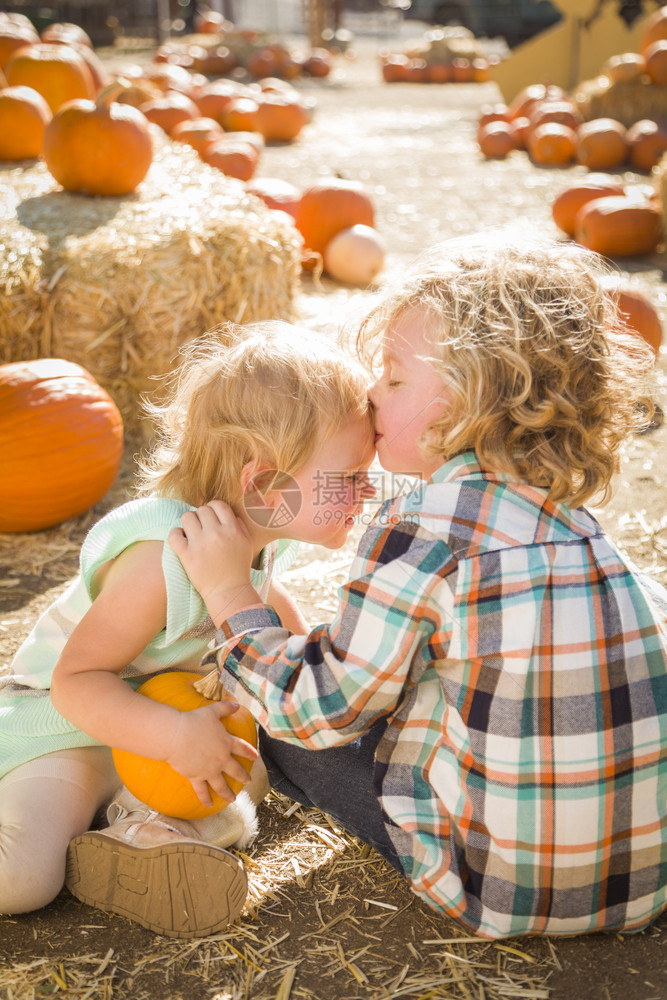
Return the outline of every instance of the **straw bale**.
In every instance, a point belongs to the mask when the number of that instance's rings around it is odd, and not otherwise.
[[[225,320],[245,323],[270,318],[292,318],[300,274],[301,238],[289,220],[246,193],[242,185],[203,163],[190,147],[164,139],[155,132],[155,158],[147,177],[134,195],[123,198],[95,198],[62,192],[42,163],[0,170],[0,202],[7,217],[0,220],[0,363],[54,355],[83,364],[115,399],[124,417],[128,432],[144,436],[148,431],[140,416],[140,396],[155,390],[155,377],[173,369],[180,345]]]
[[[601,117],[615,118],[627,127],[642,119],[667,119],[667,86],[659,86],[643,80],[613,83],[605,74],[593,79],[585,81],[579,85],[574,94],[575,101],[584,119],[589,120]]]

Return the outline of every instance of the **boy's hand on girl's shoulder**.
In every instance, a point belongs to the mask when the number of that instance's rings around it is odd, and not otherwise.
[[[239,707],[237,703],[229,701],[219,701],[191,711],[181,711],[173,735],[171,749],[166,762],[190,781],[201,803],[208,808],[213,805],[210,788],[228,802],[234,801],[235,795],[228,786],[225,775],[244,785],[250,780],[248,772],[234,757],[243,757],[254,763],[258,755],[257,750],[243,739],[231,735],[221,723],[222,719],[233,714]]]
[[[250,581],[250,572],[253,556],[252,542],[243,522],[234,513],[230,506],[222,501],[215,500],[193,511],[186,512],[181,519],[182,528],[173,528],[168,537],[168,542],[180,560],[193,585],[202,596],[216,624],[242,608],[257,603],[258,599]]]

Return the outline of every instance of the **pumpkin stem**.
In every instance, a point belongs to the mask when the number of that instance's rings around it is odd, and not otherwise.
[[[220,681],[217,667],[193,683],[193,686],[197,692],[210,701],[219,701],[224,700],[224,688]]]
[[[95,102],[98,107],[107,107],[122,93],[128,90],[132,87],[132,83],[127,79],[123,77],[119,77],[101,89],[96,97]]]

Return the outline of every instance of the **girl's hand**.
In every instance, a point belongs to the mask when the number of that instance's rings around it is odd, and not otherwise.
[[[216,625],[242,608],[258,603],[259,599],[250,582],[250,572],[253,556],[253,544],[241,519],[236,517],[231,507],[222,501],[215,500],[195,511],[186,512],[181,519],[182,528],[172,529],[168,537],[168,542],[180,560],[193,585],[202,596]]]
[[[242,757],[252,762],[259,756],[257,750],[247,742],[230,734],[220,720],[233,714],[238,708],[237,702],[221,701],[190,711],[179,712],[179,717],[173,733],[171,749],[166,762],[190,781],[199,800],[206,808],[213,805],[210,788],[228,802],[234,801],[235,796],[225,780],[226,775],[243,784],[251,780],[248,772],[233,756]]]

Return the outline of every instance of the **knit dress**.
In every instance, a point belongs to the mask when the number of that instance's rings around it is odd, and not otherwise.
[[[15,767],[48,753],[71,748],[99,745],[97,741],[78,729],[57,712],[51,703],[49,692],[53,670],[70,634],[92,605],[91,588],[95,573],[102,565],[136,542],[152,540],[164,541],[162,563],[167,591],[167,613],[165,627],[119,675],[135,688],[151,675],[199,662],[215,632],[203,601],[190,582],[179,560],[167,542],[169,532],[180,525],[181,514],[194,508],[178,500],[150,496],[126,503],[107,514],[88,533],[81,549],[79,574],[40,618],[14,657],[9,674],[0,678],[0,778]],[[288,540],[281,540],[262,550],[260,568],[252,571],[253,584],[265,601],[272,574],[286,569],[294,560],[299,544]]]

